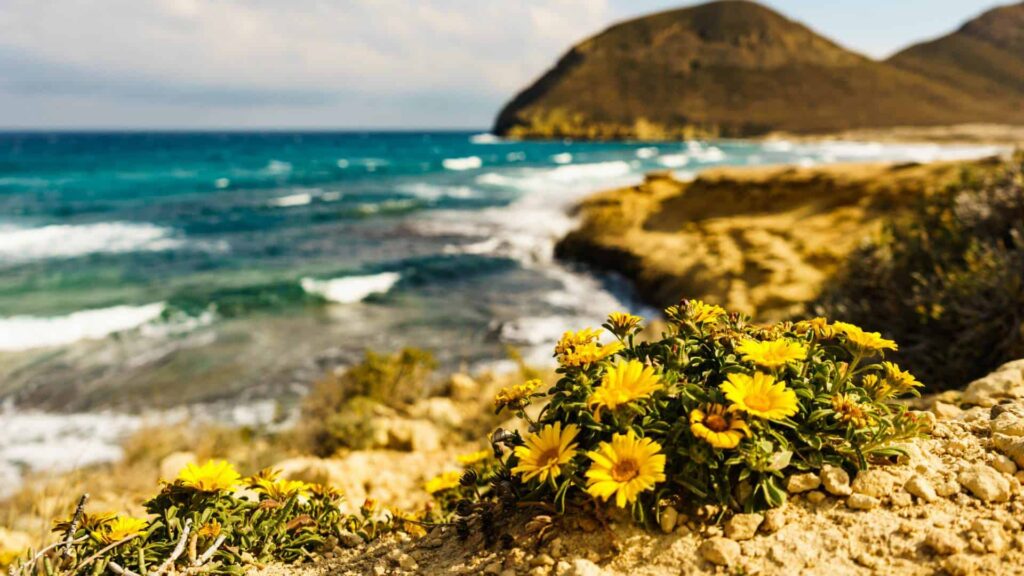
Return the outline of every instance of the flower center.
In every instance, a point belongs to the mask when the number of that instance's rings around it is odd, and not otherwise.
[[[764,393],[748,395],[744,400],[745,404],[750,408],[757,411],[762,411],[762,412],[770,410],[772,406],[772,400],[770,396]]]
[[[729,424],[724,416],[717,414],[711,414],[706,418],[705,423],[706,426],[713,431],[718,432],[723,432],[729,430]]]
[[[631,480],[639,475],[639,468],[637,460],[630,458],[617,461],[613,466],[611,470],[611,477],[617,482],[623,483]]]
[[[559,450],[556,448],[552,448],[543,452],[538,459],[538,463],[540,467],[551,467],[559,464]]]

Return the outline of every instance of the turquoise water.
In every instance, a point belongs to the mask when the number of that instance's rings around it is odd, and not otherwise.
[[[684,177],[711,166],[887,159],[916,160],[982,154],[989,150],[852,143],[816,144],[727,142],[647,143],[508,142],[474,133],[178,133],[0,134],[0,401],[60,411],[163,408],[203,402],[296,398],[322,371],[356,358],[364,348],[392,349],[409,344],[431,349],[449,366],[484,364],[501,360],[508,344],[541,361],[563,329],[597,324],[612,308],[639,308],[621,281],[595,277],[552,260],[552,244],[574,224],[568,210],[579,198],[596,190],[636,182],[650,169],[672,169]]]

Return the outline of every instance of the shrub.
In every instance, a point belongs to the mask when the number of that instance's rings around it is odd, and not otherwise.
[[[506,503],[512,491],[519,500],[539,502],[564,510],[568,503],[593,499],[629,509],[640,522],[656,519],[664,505],[687,506],[717,505],[720,510],[753,510],[782,504],[787,496],[780,483],[786,473],[815,470],[829,464],[852,470],[865,469],[872,461],[900,454],[898,443],[921,433],[923,423],[894,399],[917,391],[917,379],[894,364],[882,360],[895,343],[850,324],[832,324],[823,319],[761,326],[698,301],[686,301],[667,310],[667,329],[659,340],[639,342],[640,317],[614,313],[604,326],[617,339],[601,345],[599,329],[565,333],[555,350],[561,379],[545,392],[536,380],[502,390],[495,399],[497,411],[511,410],[526,422],[526,434],[497,431],[492,438],[501,466],[448,487],[465,497],[467,486],[489,485],[495,498]],[[456,512],[477,514],[484,504],[455,504]],[[532,418],[526,408],[535,401],[544,402],[538,418]]]
[[[429,352],[414,348],[406,348],[397,353],[389,355],[366,351],[364,361],[339,374],[331,374],[316,384],[304,403],[300,423],[296,431],[303,443],[316,455],[329,456],[341,448],[359,449],[367,447],[371,439],[371,420],[383,407],[399,408],[422,396],[428,379],[438,364]]]
[[[902,346],[894,357],[917,374],[932,389],[958,388],[1007,361],[1024,355],[1024,178],[1022,174],[1023,155],[1019,155],[1002,170],[979,173],[966,172],[958,185],[926,199],[909,219],[890,225],[880,237],[853,255],[845,271],[815,306],[819,313],[850,320],[899,340]]]

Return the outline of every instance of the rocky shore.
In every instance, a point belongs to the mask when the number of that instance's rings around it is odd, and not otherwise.
[[[967,162],[942,162],[930,164],[856,164],[806,168],[793,167],[727,168],[708,170],[692,181],[681,181],[668,172],[650,174],[642,185],[596,194],[577,207],[582,225],[557,244],[556,255],[600,269],[620,273],[634,282],[641,297],[660,308],[676,301],[680,294],[703,299],[768,321],[798,314],[819,292],[850,252],[881,228],[883,219],[897,217],[925,196],[956,181],[965,167],[984,169],[999,165],[993,160]]]

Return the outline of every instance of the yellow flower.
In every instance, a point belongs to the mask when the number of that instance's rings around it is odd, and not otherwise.
[[[601,384],[593,392],[588,401],[588,406],[597,406],[597,415],[603,407],[613,411],[627,403],[650,396],[654,392],[662,388],[661,382],[653,367],[647,366],[636,360],[629,360],[620,362],[608,368],[604,375]]]
[[[909,371],[905,371],[899,368],[897,364],[890,362],[881,362],[885,373],[885,379],[897,394],[901,394],[923,385]]]
[[[601,331],[587,328],[574,332],[566,332],[556,345],[555,354],[560,364],[565,367],[584,368],[616,353],[625,347],[619,342],[614,342],[602,346],[598,341]]]
[[[586,474],[587,480],[587,492],[593,496],[606,501],[614,495],[617,506],[621,508],[634,502],[641,492],[652,489],[659,482],[665,481],[666,477],[664,473],[666,458],[660,451],[662,446],[648,438],[637,438],[634,432],[631,428],[626,434],[615,434],[610,442],[601,442],[597,450],[588,452],[588,456],[593,462]]]
[[[786,418],[798,413],[798,401],[794,391],[787,388],[784,383],[775,381],[775,377],[755,371],[753,377],[744,374],[734,373],[728,375],[728,381],[720,386],[727,399],[734,403],[735,407],[751,415],[771,420]]]
[[[523,383],[505,387],[498,392],[494,399],[495,408],[499,411],[504,408],[510,406],[517,409],[524,407],[528,402],[530,396],[542,385],[542,381],[538,379],[533,379]]]
[[[828,340],[834,337],[836,333],[835,329],[829,324],[827,319],[822,317],[817,317],[813,319],[798,322],[795,326],[796,332],[801,335],[810,332],[814,333],[817,338],[824,340]]]
[[[0,570],[6,570],[16,562],[21,555],[27,552],[27,550],[4,549],[0,549]]]
[[[240,484],[241,477],[231,464],[223,460],[210,460],[199,466],[193,463],[189,464],[179,472],[177,480],[180,485],[203,492],[216,492],[232,490]]]
[[[305,498],[309,496],[311,492],[311,486],[305,482],[298,480],[280,479],[275,477],[271,479],[256,479],[253,486],[256,491],[261,494],[272,500],[283,501],[295,495],[301,498]]]
[[[216,538],[222,533],[222,526],[218,520],[213,519],[201,527],[197,532],[198,537],[203,538]]]
[[[767,341],[747,340],[739,344],[736,349],[742,355],[743,359],[761,366],[773,369],[788,363],[805,359],[807,354],[807,349],[803,344],[785,339]]]
[[[110,544],[141,533],[148,526],[148,520],[118,515],[113,518],[110,522],[104,524],[99,534],[104,543]]]
[[[461,473],[458,471],[448,471],[437,476],[426,482],[425,489],[428,493],[433,494],[458,487],[460,483]]]
[[[686,306],[686,314],[688,319],[696,324],[701,324],[716,321],[727,313],[724,309],[716,305],[709,305],[700,300],[689,300]]]
[[[847,343],[862,352],[876,352],[886,350],[897,350],[898,347],[895,341],[882,338],[880,333],[876,332],[867,332],[855,325],[842,322],[837,322],[833,325],[837,331],[845,335]]]
[[[524,481],[528,481],[537,476],[542,483],[550,479],[557,478],[561,473],[561,467],[569,463],[576,455],[577,444],[573,443],[578,433],[577,425],[570,424],[562,431],[561,422],[557,422],[543,427],[539,433],[527,434],[524,439],[525,444],[516,447],[514,452],[519,459],[519,464],[511,472],[522,475]]]
[[[861,387],[875,400],[880,400],[888,398],[892,396],[894,391],[887,381],[879,378],[877,374],[868,374],[862,377]]]
[[[637,329],[642,321],[641,317],[627,313],[621,312],[613,312],[608,316],[607,323],[613,333],[620,335],[626,335]]]
[[[488,459],[492,454],[491,450],[484,449],[479,451],[464,454],[457,456],[457,460],[460,465],[467,467],[475,465]]]
[[[732,449],[736,447],[743,438],[751,436],[751,432],[747,424],[732,411],[720,404],[710,404],[701,409],[692,410],[690,416],[690,430],[695,436],[704,440],[716,448]]]
[[[848,394],[837,394],[830,400],[837,419],[842,422],[852,424],[857,428],[862,428],[867,426],[868,422],[868,417],[862,405],[857,402],[856,398]]]

